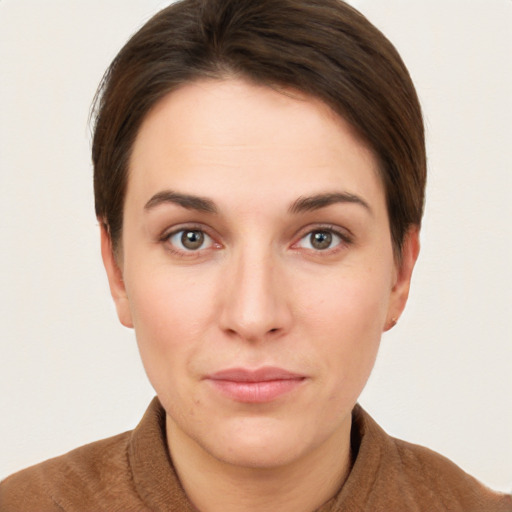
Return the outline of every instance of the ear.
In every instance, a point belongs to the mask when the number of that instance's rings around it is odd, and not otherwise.
[[[111,294],[114,301],[119,319],[122,325],[133,329],[130,306],[125,287],[122,271],[118,263],[113,250],[112,241],[105,224],[100,219],[101,241],[101,251],[103,263],[107,274]]]
[[[397,322],[405,307],[408,298],[412,274],[414,267],[418,257],[420,247],[419,236],[419,226],[414,226],[409,229],[404,238],[400,260],[396,264],[396,275],[391,294],[386,323],[382,331],[390,330]]]

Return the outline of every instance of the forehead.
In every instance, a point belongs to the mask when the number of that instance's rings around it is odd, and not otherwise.
[[[186,85],[168,95],[155,106],[143,122],[134,145],[129,168],[128,195],[135,190],[149,194],[162,187],[183,189],[189,193],[210,195],[213,181],[236,193],[250,191],[253,195],[278,178],[282,182],[287,182],[289,193],[303,194],[304,189],[351,186],[353,193],[383,194],[376,162],[372,152],[356,135],[352,127],[319,100],[294,91],[277,91],[269,87],[251,84],[242,80],[205,80]]]

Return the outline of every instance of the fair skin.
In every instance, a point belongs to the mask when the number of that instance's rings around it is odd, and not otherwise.
[[[237,79],[202,81],[187,85],[165,97],[147,116],[136,139],[130,165],[120,252],[114,257],[108,234],[102,229],[102,254],[119,317],[123,325],[134,328],[145,369],[167,414],[167,440],[177,473],[191,501],[202,512],[251,510],[314,511],[336,493],[349,473],[351,413],[373,366],[382,334],[400,315],[407,299],[412,270],[418,253],[418,229],[411,229],[406,237],[400,263],[394,258],[384,192],[373,154],[347,124],[321,102],[292,91],[280,92]]]

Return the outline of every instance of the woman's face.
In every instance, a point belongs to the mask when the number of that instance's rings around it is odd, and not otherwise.
[[[346,124],[319,101],[289,92],[285,94],[237,80],[196,82],[168,95],[149,113],[137,137],[130,162],[119,270],[103,234],[103,252],[112,290],[122,324],[134,327],[145,369],[167,413],[168,429],[217,459],[241,466],[266,467],[286,464],[321,450],[334,440],[348,443],[351,411],[371,372],[382,332],[404,306],[417,249],[416,232],[406,239],[403,262],[399,268],[394,260],[384,192],[374,156]]]

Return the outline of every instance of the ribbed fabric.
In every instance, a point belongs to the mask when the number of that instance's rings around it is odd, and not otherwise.
[[[165,436],[165,413],[156,397],[135,430],[87,445],[12,475],[0,484],[0,511],[5,512],[102,512],[168,512],[195,512],[182,488],[168,454]],[[321,507],[317,512],[512,512],[512,497],[491,491],[447,459],[425,448],[394,439],[386,434],[359,405],[353,411],[352,446],[355,459],[350,475],[337,495]]]

